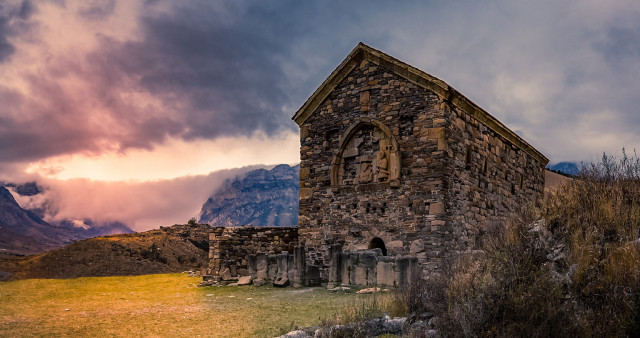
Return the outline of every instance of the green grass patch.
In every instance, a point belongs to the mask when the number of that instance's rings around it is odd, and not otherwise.
[[[162,274],[154,275],[115,277],[95,277],[60,280],[46,279],[32,279],[0,283],[0,336],[193,336],[238,337],[272,337],[281,334],[282,330],[300,326],[308,326],[327,321],[332,321],[346,310],[371,301],[372,295],[333,293],[321,288],[314,289],[306,288],[301,289],[245,286],[237,287],[195,287],[201,279],[183,274]]]

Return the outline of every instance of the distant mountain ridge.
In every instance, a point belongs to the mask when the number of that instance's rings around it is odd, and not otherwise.
[[[580,170],[578,166],[575,162],[559,162],[559,163],[552,165],[548,166],[548,169],[558,172],[567,174],[572,175],[576,175],[578,174]]]
[[[7,188],[12,188],[18,194],[24,196],[33,196],[39,194],[43,190],[34,182],[20,185],[10,184],[0,185],[0,253],[23,254],[35,254],[63,246],[77,240],[99,236],[123,233],[133,233],[134,231],[124,224],[119,222],[110,222],[97,224],[88,219],[76,220],[62,220],[50,223],[43,220],[44,214],[44,209],[27,210],[21,207]]]
[[[207,223],[213,226],[237,226],[242,225],[265,226],[296,226],[298,221],[299,179],[299,164],[293,167],[284,164],[277,166],[270,170],[262,169],[250,171],[243,177],[238,177],[232,180],[226,180],[203,205],[200,214],[199,223]]]

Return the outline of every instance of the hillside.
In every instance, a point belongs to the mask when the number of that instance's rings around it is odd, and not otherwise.
[[[6,253],[24,255],[35,254],[63,246],[76,240],[105,235],[124,233],[133,233],[132,229],[119,222],[113,222],[95,223],[89,219],[77,220],[61,220],[49,223],[43,220],[45,210],[41,209],[26,210],[22,208],[8,189],[13,189],[18,196],[34,196],[42,193],[41,188],[34,182],[20,185],[10,184],[0,185],[0,253]]]
[[[39,252],[64,245],[68,237],[67,232],[61,228],[54,227],[44,221],[33,212],[22,209],[15,200],[9,191],[5,187],[0,186],[0,251],[24,254]]]
[[[292,167],[284,164],[277,166],[270,170],[260,169],[251,171],[245,176],[226,181],[202,206],[199,222],[209,224],[213,226],[235,226],[242,225],[265,226],[297,226],[298,216],[299,182],[299,165]]]
[[[24,257],[0,256],[0,279],[51,278],[70,278],[96,276],[129,275],[137,275],[157,273],[167,273],[204,268],[207,264],[208,252],[208,225],[176,225],[140,233],[105,236],[77,241],[66,246],[37,255]]]

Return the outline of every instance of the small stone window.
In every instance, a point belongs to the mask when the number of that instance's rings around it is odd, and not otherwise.
[[[470,169],[472,160],[472,146],[470,145],[468,145],[466,149],[466,154],[465,159],[466,169]]]
[[[523,190],[524,186],[524,175],[519,175],[519,184],[520,190]]]
[[[400,119],[400,135],[401,137],[408,136],[406,137],[411,136],[413,135],[414,125],[414,117],[415,116],[412,115],[408,116],[401,116]]]
[[[385,246],[384,242],[381,238],[377,237],[374,237],[370,242],[368,248],[369,249],[381,248],[383,256],[386,256],[387,254],[387,250]]]

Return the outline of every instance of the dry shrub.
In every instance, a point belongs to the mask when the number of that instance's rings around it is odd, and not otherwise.
[[[547,199],[545,206],[547,223],[554,229],[558,236],[570,248],[566,263],[573,268],[568,292],[577,302],[580,316],[589,324],[592,333],[616,336],[638,335],[640,300],[640,249],[639,245],[640,213],[640,161],[636,154],[629,158],[623,148],[623,158],[618,161],[604,154],[601,162],[584,166],[578,178],[566,184]]]
[[[539,244],[540,231],[532,228],[532,222],[522,219],[511,222],[506,226],[495,230],[486,240],[482,252],[461,255],[452,267],[452,271],[447,288],[448,311],[444,314],[440,329],[448,335],[455,336],[524,336],[535,337],[577,334],[579,330],[572,319],[570,308],[564,304],[561,285],[554,281],[547,261],[548,247]]]
[[[530,209],[518,218],[492,229],[483,240],[482,250],[461,255],[454,261],[447,265],[441,275],[426,282],[416,282],[407,289],[398,293],[397,302],[404,302],[404,309],[411,313],[430,311],[436,313],[439,333],[444,336],[528,336],[640,336],[640,161],[636,155],[629,157],[623,151],[623,158],[618,161],[605,155],[601,162],[583,167],[580,175],[548,196],[540,209]]]

